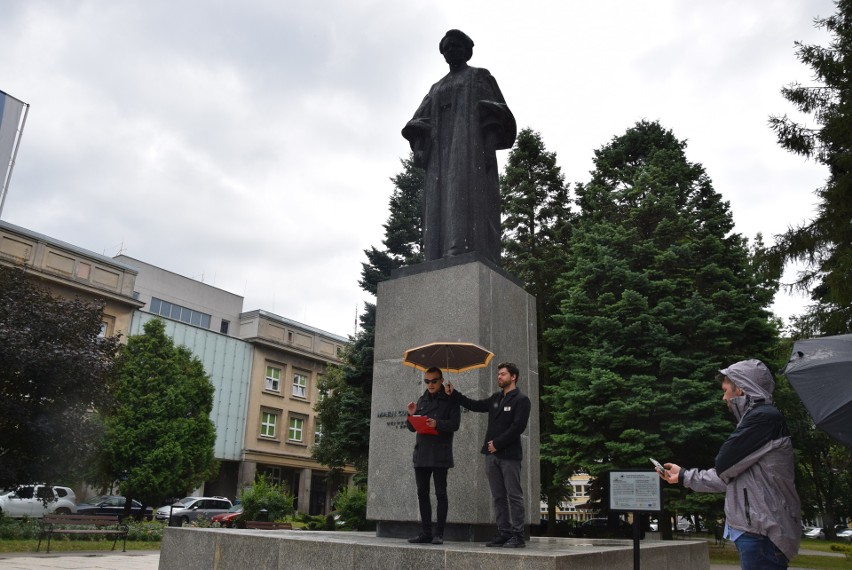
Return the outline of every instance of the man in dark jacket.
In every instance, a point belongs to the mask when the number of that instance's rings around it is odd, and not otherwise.
[[[733,540],[740,555],[741,569],[746,570],[787,569],[789,560],[798,552],[801,532],[800,503],[794,484],[794,455],[790,435],[783,416],[772,404],[774,378],[764,363],[758,360],[744,360],[720,370],[724,401],[737,420],[737,426],[721,447],[715,459],[715,467],[707,470],[683,469],[678,464],[666,463],[660,476],[672,484],[682,483],[685,487],[702,492],[725,493],[725,511],[726,517],[724,537]]]
[[[442,372],[439,368],[432,367],[427,370],[423,378],[427,388],[416,404],[412,401],[408,405],[408,415],[427,416],[426,425],[436,431],[436,434],[417,433],[413,459],[422,529],[419,535],[409,539],[409,543],[421,543],[442,544],[448,509],[447,483],[448,469],[454,466],[452,449],[454,432],[459,429],[460,421],[459,403],[451,399],[444,391]],[[437,520],[433,533],[432,524],[432,511],[430,497],[430,477],[434,482],[437,503]],[[410,421],[407,423],[409,431],[416,431]]]
[[[521,435],[527,427],[531,406],[530,399],[516,387],[520,369],[514,363],[506,362],[498,365],[497,381],[500,390],[483,400],[473,400],[466,397],[452,387],[451,383],[447,383],[447,392],[462,406],[471,411],[489,413],[488,422],[482,453],[486,455],[486,472],[494,503],[498,533],[486,546],[516,548],[525,546],[524,537],[525,507],[520,477],[522,454]]]

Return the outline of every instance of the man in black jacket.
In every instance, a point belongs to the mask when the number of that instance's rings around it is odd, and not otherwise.
[[[454,389],[451,383],[447,383],[447,393],[462,406],[471,411],[489,413],[489,419],[482,453],[486,455],[486,471],[494,503],[498,533],[486,546],[516,548],[525,546],[523,535],[525,516],[523,492],[520,477],[522,454],[521,435],[527,427],[531,406],[530,399],[516,387],[520,369],[514,363],[506,362],[498,365],[497,383],[500,389],[488,398],[480,400],[472,400]]]
[[[420,543],[443,544],[443,536],[448,510],[447,481],[448,469],[454,466],[452,449],[454,432],[459,429],[460,421],[459,404],[445,393],[442,374],[439,368],[432,367],[427,370],[424,376],[426,389],[416,404],[412,401],[408,405],[408,415],[427,416],[426,425],[438,432],[434,434],[417,433],[413,459],[422,529],[419,535],[408,540],[411,543]],[[433,533],[432,524],[432,513],[430,497],[430,478],[434,480],[434,484],[437,503],[437,520]],[[408,422],[408,430],[416,431],[412,424]]]

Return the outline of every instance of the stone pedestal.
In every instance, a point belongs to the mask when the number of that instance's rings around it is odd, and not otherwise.
[[[530,397],[532,408],[529,425],[522,438],[524,456],[521,471],[526,507],[526,525],[538,523],[540,502],[538,372],[536,333],[535,300],[509,275],[495,267],[471,257],[430,263],[408,268],[395,278],[378,285],[369,461],[369,492],[367,518],[377,522],[377,535],[387,537],[414,536],[420,529],[412,458],[415,435],[406,428],[406,405],[423,394],[422,372],[401,363],[406,349],[437,341],[471,341],[490,350],[496,355],[488,367],[459,374],[445,373],[445,377],[468,397],[482,400],[498,389],[496,382],[497,364],[504,361],[515,362],[520,369],[519,388]],[[495,516],[481,452],[487,425],[487,414],[470,412],[462,408],[461,425],[454,442],[455,467],[448,472],[449,511],[445,538],[449,540],[484,540],[493,536]]]
[[[228,570],[267,569],[272,570],[317,569],[354,570],[396,568],[424,568],[440,570],[495,570],[512,569],[559,570],[572,568],[586,570],[627,570],[636,568],[632,540],[545,538],[533,537],[525,549],[489,548],[481,544],[446,542],[443,546],[409,544],[404,541],[378,537],[362,532],[312,532],[293,530],[253,530],[174,527],[165,529],[159,560],[159,570]],[[640,566],[647,569],[671,569],[710,570],[707,541],[676,540],[672,541],[641,541]]]

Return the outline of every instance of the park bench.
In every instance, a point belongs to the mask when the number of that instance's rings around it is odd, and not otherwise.
[[[129,527],[119,522],[119,517],[115,516],[63,515],[49,515],[44,516],[42,523],[42,531],[40,535],[37,551],[40,551],[40,546],[43,538],[47,536],[47,550],[49,554],[51,538],[55,534],[114,535],[113,549],[114,551],[118,537],[123,537],[123,551],[126,552],[126,543]]]
[[[285,522],[250,521],[246,521],[246,529],[280,530],[292,530],[292,524]]]

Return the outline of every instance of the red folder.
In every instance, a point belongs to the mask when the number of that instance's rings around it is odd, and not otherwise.
[[[407,415],[408,420],[415,429],[418,434],[437,435],[438,431],[434,428],[428,426],[426,422],[429,418],[427,416],[415,415]]]

